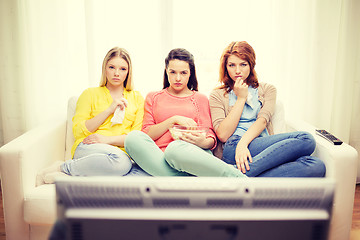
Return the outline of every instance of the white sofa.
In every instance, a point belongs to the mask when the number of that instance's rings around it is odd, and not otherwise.
[[[6,234],[8,240],[39,240],[46,239],[56,218],[56,211],[55,188],[54,184],[48,184],[35,187],[36,172],[56,161],[69,159],[73,138],[71,130],[71,119],[73,115],[76,101],[76,97],[69,99],[67,118],[59,119],[50,122],[28,132],[17,138],[0,148],[0,165]],[[316,136],[317,146],[314,154],[325,161],[327,169],[326,177],[336,178],[336,187],[332,221],[331,222],[330,239],[337,240],[348,240],[351,228],[357,166],[357,151],[346,143],[339,146],[335,146],[320,137]],[[315,135],[315,127],[300,121],[285,121],[282,104],[277,104],[274,120],[274,129],[276,133],[284,131],[305,130]]]

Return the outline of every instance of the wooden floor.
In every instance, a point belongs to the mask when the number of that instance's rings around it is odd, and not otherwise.
[[[3,207],[2,194],[1,187],[1,183],[0,185],[0,204],[1,202],[0,209],[0,240],[6,240],[5,227],[4,220]]]
[[[360,185],[359,183],[356,187],[355,197],[353,214],[352,229],[351,233],[350,240],[359,240],[360,238]],[[6,240],[6,238],[4,220],[3,207],[2,209],[3,203],[2,204],[1,184],[0,187],[0,235],[0,240]]]
[[[350,239],[351,240],[359,240],[360,238],[360,185],[359,183],[356,187],[355,196],[353,213],[352,228]]]

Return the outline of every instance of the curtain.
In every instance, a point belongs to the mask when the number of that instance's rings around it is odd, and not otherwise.
[[[274,84],[278,90],[278,96],[285,104],[287,116],[294,118],[301,118],[321,128],[327,129],[345,141],[349,142],[352,111],[359,108],[359,103],[354,103],[357,94],[353,91],[360,88],[356,85],[360,78],[355,72],[360,68],[359,61],[360,54],[359,23],[359,16],[360,10],[359,1],[295,0],[249,1],[226,0],[220,5],[213,2],[204,9],[202,1],[196,2],[189,0],[177,0],[174,7],[177,11],[174,15],[174,46],[184,45],[192,51],[200,64],[201,86],[207,92],[216,85],[218,78],[219,60],[222,50],[232,41],[246,41],[253,46],[257,56],[256,70],[260,81],[268,82]],[[182,18],[182,12],[187,12],[190,17]],[[202,35],[197,35],[200,29]],[[191,36],[196,36],[196,42]],[[186,31],[184,36],[182,29]],[[200,15],[199,9],[203,10]]]
[[[285,0],[251,1],[225,0],[221,4],[211,1],[204,8],[204,2],[188,0],[174,0],[173,38],[174,46],[184,46],[194,53],[199,71],[200,89],[209,92],[218,82],[219,59],[222,51],[231,41],[247,41],[254,48],[257,58],[256,70],[260,81],[267,82],[274,84],[278,91],[278,97],[284,104],[287,118],[301,118],[319,128],[328,130],[340,139],[356,148],[360,153],[360,5],[360,1],[354,0]],[[358,169],[360,183],[360,159]],[[187,18],[183,17],[185,11]]]
[[[146,84],[141,87],[141,81],[135,82],[135,86],[144,94],[149,90],[160,89],[161,81],[153,81],[162,77],[164,53],[162,49],[164,33],[161,28],[161,23],[167,15],[160,13],[162,6],[166,6],[166,0],[152,1],[138,1],[92,0],[16,0],[1,0],[0,5],[0,100],[0,146],[27,131],[43,123],[66,115],[67,101],[72,95],[78,95],[87,88],[99,85],[102,61],[108,51],[113,47],[118,46],[126,48],[130,53],[134,67],[134,79],[141,79]]]
[[[78,95],[87,87],[97,86],[100,78],[102,61],[107,51],[114,46],[124,47],[129,51],[133,64],[135,87],[145,96],[148,91],[161,89],[165,55],[174,47],[187,48],[195,57],[200,92],[207,94],[217,85],[219,62],[222,51],[231,41],[245,40],[253,46],[257,56],[256,70],[260,80],[274,84],[278,90],[278,97],[284,103],[287,117],[303,119],[320,128],[325,129],[360,150],[360,18],[360,2],[356,0],[226,0],[220,1],[166,0],[149,1],[85,0],[1,0],[0,8],[0,144],[6,143],[28,130],[47,121],[66,115],[66,103],[69,96]]]
[[[83,88],[88,85],[88,71],[84,12],[83,5],[80,1],[53,1],[35,0],[31,1],[21,0],[16,1],[6,0],[0,2],[1,30],[1,43],[0,47],[1,57],[0,62],[1,82],[0,98],[2,140],[6,143],[28,130],[51,119],[64,116],[66,112],[66,102],[69,97],[76,94]]]

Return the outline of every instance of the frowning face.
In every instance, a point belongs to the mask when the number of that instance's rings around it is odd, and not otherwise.
[[[168,78],[169,84],[169,91],[178,94],[189,91],[187,84],[188,84],[190,76],[190,69],[189,64],[185,61],[175,59],[170,61],[166,70]]]
[[[127,78],[129,69],[128,64],[125,60],[120,57],[117,56],[112,58],[107,62],[106,67],[106,75],[107,81],[106,86],[108,87],[112,86],[113,87],[119,86],[123,86],[123,84],[126,79]]]
[[[234,55],[230,55],[228,58],[226,68],[229,75],[232,80],[235,81],[239,78],[242,80],[246,80],[248,77],[250,73],[250,66],[248,62]]]

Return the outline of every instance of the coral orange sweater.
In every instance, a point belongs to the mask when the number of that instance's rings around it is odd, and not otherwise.
[[[209,131],[207,137],[213,138],[216,144],[216,138],[212,125],[208,98],[204,95],[194,91],[191,96],[183,97],[172,96],[166,89],[156,92],[150,92],[147,96],[145,102],[145,108],[142,131],[147,133],[150,126],[160,123],[169,118],[175,115],[185,116],[191,118],[199,125],[209,127]],[[164,151],[168,144],[173,141],[173,139],[169,131],[168,131],[155,141],[155,142],[160,149]],[[213,148],[217,145],[215,144]]]

